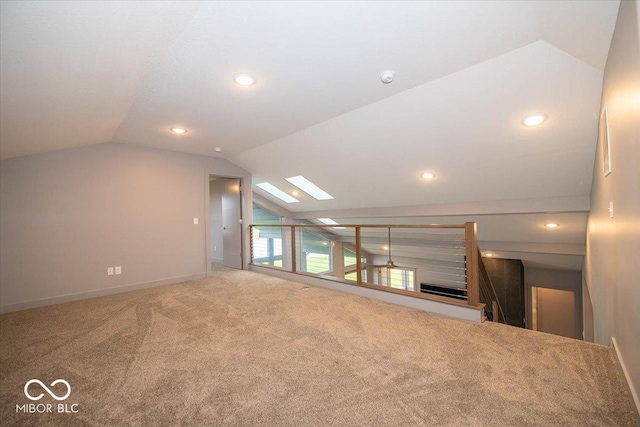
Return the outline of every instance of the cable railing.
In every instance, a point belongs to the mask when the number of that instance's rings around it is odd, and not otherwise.
[[[344,224],[337,225],[309,224],[281,225],[277,224],[251,225],[251,264],[293,273],[312,276],[358,286],[453,304],[480,307],[484,306],[486,318],[504,322],[504,317],[485,269],[477,246],[477,228],[475,223],[450,225]]]

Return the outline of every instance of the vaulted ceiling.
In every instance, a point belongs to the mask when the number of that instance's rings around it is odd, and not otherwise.
[[[80,2],[2,1],[0,11],[1,75],[0,154],[3,159],[54,150],[111,141],[227,158],[253,173],[254,183],[267,181],[289,193],[294,189],[284,178],[302,174],[336,198],[322,202],[303,195],[298,203],[286,205],[259,189],[254,190],[302,218],[312,218],[323,212],[344,218],[359,218],[355,209],[404,207],[388,212],[387,217],[400,216],[405,207],[451,206],[451,214],[531,214],[550,211],[587,211],[593,170],[603,72],[618,10],[619,1],[577,1],[277,2]],[[531,113],[544,113],[548,119],[538,127],[524,127],[521,119]],[[255,75],[257,84],[242,88],[232,81],[236,72]],[[395,71],[393,83],[384,85],[378,76],[384,70]],[[498,209],[506,203],[513,208],[521,202],[536,209]],[[189,130],[179,137],[168,130],[175,125]],[[428,182],[419,177],[424,170],[437,176]],[[494,200],[496,208],[490,212],[482,208]],[[435,210],[442,220],[446,209]],[[413,216],[432,212],[427,207]]]

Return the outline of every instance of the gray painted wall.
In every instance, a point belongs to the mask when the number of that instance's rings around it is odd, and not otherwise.
[[[493,257],[483,257],[483,261],[490,279],[493,285],[501,307],[503,309],[508,325],[525,328],[527,323],[524,319],[526,317],[524,276],[524,267],[522,261],[518,259],[504,259]]]
[[[5,160],[0,165],[0,310],[8,311],[184,280],[205,275],[207,270],[207,220],[209,199],[208,174],[242,177],[250,189],[250,175],[242,169],[223,159],[160,150],[115,143],[106,143]],[[108,266],[122,266],[122,275],[107,276]],[[245,200],[245,218],[251,221],[251,197]],[[194,225],[193,218],[199,218],[199,225]]]
[[[640,6],[637,1],[622,1],[605,70],[602,105],[608,106],[612,172],[608,177],[603,176],[602,147],[598,144],[591,195],[591,211],[588,219],[586,252],[584,273],[594,312],[594,337],[596,343],[608,345],[612,337],[616,340],[620,356],[628,371],[628,377],[635,391],[636,404],[640,406],[640,334],[637,329],[640,324],[640,104],[638,98],[640,91],[640,49],[639,22]],[[612,200],[614,204],[614,217],[610,218],[607,208]]]

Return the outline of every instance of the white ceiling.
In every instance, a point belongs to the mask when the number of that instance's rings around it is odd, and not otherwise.
[[[336,198],[320,202],[303,196],[299,204],[285,205],[258,189],[253,190],[295,212],[589,196],[590,192],[603,71],[620,2],[582,1],[279,2],[81,2],[1,1],[0,155],[2,159],[109,141],[229,158],[254,174],[254,182],[268,181],[288,192],[293,189],[283,178],[302,173]],[[525,128],[520,122],[525,114],[543,111],[550,119],[538,128]],[[232,82],[232,75],[242,72],[254,74],[258,81],[253,87],[239,87]],[[397,72],[393,83],[383,86],[378,77],[387,68]],[[436,180],[426,183],[418,175],[426,169],[436,172]],[[188,134],[178,137],[167,130],[172,126],[186,127]]]

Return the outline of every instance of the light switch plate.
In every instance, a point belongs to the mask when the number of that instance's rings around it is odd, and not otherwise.
[[[120,266],[116,266],[115,269],[115,274],[118,275],[122,274],[122,267]]]
[[[114,275],[114,268],[112,267],[108,267],[107,270],[107,275],[112,276],[110,275]]]
[[[199,219],[198,218],[194,218],[193,222],[195,226],[196,225],[199,223]]]

